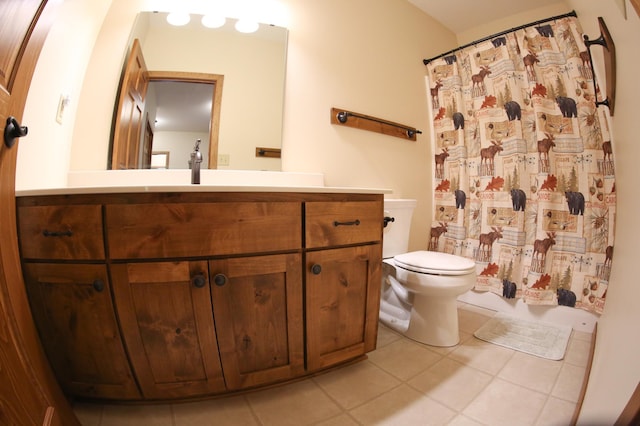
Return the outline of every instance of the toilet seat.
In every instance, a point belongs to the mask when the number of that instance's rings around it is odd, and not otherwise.
[[[398,255],[394,257],[394,261],[397,266],[412,272],[434,275],[458,276],[469,274],[475,272],[476,265],[474,261],[466,258],[445,253],[429,251],[416,251]]]

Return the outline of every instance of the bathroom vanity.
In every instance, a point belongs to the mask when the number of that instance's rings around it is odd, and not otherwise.
[[[229,187],[192,185],[181,188],[157,186],[35,191],[17,194],[17,216],[22,265],[31,309],[46,352],[60,384],[68,395],[108,400],[175,400],[227,393],[292,380],[362,357],[375,348],[379,308],[383,203],[383,192],[320,187],[308,188]]]

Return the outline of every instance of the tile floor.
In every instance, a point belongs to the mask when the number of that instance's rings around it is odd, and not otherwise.
[[[591,334],[573,331],[564,360],[551,361],[480,341],[472,333],[493,315],[493,311],[459,303],[461,343],[454,348],[437,348],[419,344],[400,335],[381,325],[377,349],[369,354],[368,359],[321,375],[286,385],[243,395],[192,403],[129,406],[77,403],[73,408],[84,426],[125,426],[132,425],[155,426],[246,425],[345,425],[523,425],[560,426],[569,425],[576,406],[587,366]]]

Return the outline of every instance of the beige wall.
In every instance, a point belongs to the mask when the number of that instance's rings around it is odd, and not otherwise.
[[[640,224],[637,213],[640,209],[640,200],[637,184],[640,180],[640,169],[636,160],[640,157],[640,147],[637,128],[638,118],[638,96],[640,92],[638,42],[640,38],[640,18],[627,1],[627,20],[622,15],[614,0],[567,0],[571,7],[576,10],[585,33],[593,39],[599,36],[597,17],[602,16],[614,40],[617,57],[617,95],[612,125],[614,137],[613,143],[616,179],[617,203],[615,242],[615,252],[605,310],[598,324],[598,336],[590,380],[580,419],[583,424],[612,424],[624,407],[640,379],[640,334],[637,329],[640,322],[640,282],[636,268],[638,261],[637,239],[640,234]]]
[[[403,0],[282,0],[290,12],[290,28],[285,101],[283,167],[285,171],[323,172],[327,185],[392,188],[392,197],[416,197],[419,202],[413,225],[411,249],[426,248],[431,212],[431,174],[432,160],[424,69],[421,60],[454,48],[457,37]],[[70,162],[86,165],[88,169],[105,168],[113,102],[124,52],[123,47],[136,11],[153,2],[138,0],[66,0],[64,6],[69,12],[47,40],[28,101],[24,120],[30,127],[30,137],[20,144],[17,189],[64,185]],[[640,207],[635,184],[640,181],[640,170],[635,161],[640,155],[634,123],[638,109],[632,102],[640,94],[637,71],[640,67],[637,43],[640,38],[640,20],[629,5],[629,19],[623,18],[614,0],[566,0],[566,6],[538,11],[457,35],[460,43],[533,20],[575,9],[586,33],[594,38],[598,35],[597,16],[603,16],[614,38],[618,55],[618,97],[613,121],[618,200],[615,254],[606,308],[599,324],[595,358],[581,417],[581,423],[611,424],[625,405],[640,377],[640,343],[636,326],[640,321],[640,284],[637,278],[635,236],[640,235],[640,224],[632,219]],[[336,106],[417,127],[424,132],[414,143],[366,131],[330,125],[329,110]],[[107,53],[98,61],[89,61],[91,46],[108,6],[115,26],[98,38],[96,46]],[[62,125],[54,121],[59,92],[71,90],[71,103]],[[82,72],[88,63],[89,70],[84,81]],[[82,85],[93,88],[80,94]],[[70,153],[71,138],[75,149]]]

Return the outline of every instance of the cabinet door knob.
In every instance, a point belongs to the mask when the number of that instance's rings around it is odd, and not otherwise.
[[[95,291],[100,292],[101,292],[104,290],[105,286],[105,284],[103,280],[97,279],[93,281],[92,285]]]
[[[223,274],[219,273],[214,276],[214,284],[217,286],[224,286],[227,282],[228,278]]]
[[[321,265],[317,264],[315,264],[311,267],[311,271],[314,275],[318,275],[321,273],[322,269]]]
[[[206,279],[204,275],[202,274],[198,274],[194,276],[193,276],[191,280],[192,284],[197,288],[201,288],[205,287],[206,283]]]
[[[21,126],[15,117],[9,116],[6,121],[6,125],[4,131],[4,140],[6,147],[11,148],[15,143],[15,139],[26,136],[28,132],[28,128],[25,126]]]

